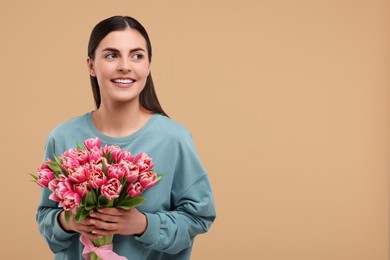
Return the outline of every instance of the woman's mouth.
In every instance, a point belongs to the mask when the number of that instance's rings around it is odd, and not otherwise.
[[[112,82],[122,84],[130,84],[134,82],[135,82],[135,80],[127,78],[126,79],[118,78],[119,79],[115,79],[111,80]]]

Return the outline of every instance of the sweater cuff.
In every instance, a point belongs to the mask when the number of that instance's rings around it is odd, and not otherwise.
[[[147,213],[143,212],[145,215],[147,219],[148,225],[146,231],[140,236],[136,236],[135,239],[141,242],[148,244],[152,244],[158,237],[159,232],[160,228],[160,219],[158,215],[156,214]]]
[[[78,233],[75,232],[69,232],[63,229],[63,228],[60,223],[58,218],[61,217],[58,215],[62,212],[61,211],[60,209],[56,214],[55,216],[54,227],[55,233],[55,237],[59,240],[67,240],[71,238],[72,237]]]

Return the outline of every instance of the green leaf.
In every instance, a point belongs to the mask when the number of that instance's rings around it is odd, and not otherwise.
[[[103,195],[99,195],[98,200],[98,207],[112,207],[114,203],[114,200],[110,200],[108,199]]]
[[[69,209],[68,211],[64,211],[65,215],[65,218],[66,224],[69,224],[70,218],[72,217],[72,213]]]
[[[157,181],[160,181],[163,177],[163,175],[157,175],[157,179],[156,177]]]
[[[76,142],[76,149],[79,150],[83,150],[83,147],[78,144],[78,142]]]
[[[145,199],[141,196],[137,196],[139,197],[128,197],[119,203],[118,203],[117,207],[120,208],[127,210],[134,207],[141,205],[144,201]]]
[[[96,194],[93,190],[89,192],[88,192],[85,198],[85,209],[89,211],[90,210],[96,207],[97,203],[97,199]]]
[[[61,172],[61,169],[58,163],[56,162],[48,162],[46,163],[50,169],[54,172]]]
[[[103,161],[102,159],[102,169],[103,173],[107,176],[107,166],[104,159]]]
[[[112,155],[109,151],[108,153],[104,153],[103,156],[108,160],[106,161],[110,164],[112,164],[113,161],[112,156]]]
[[[84,219],[89,215],[89,211],[87,210],[83,207],[79,207],[79,208],[75,217],[76,222],[78,223],[82,221]]]
[[[29,175],[32,176],[35,182],[39,179],[38,178],[36,175],[30,173]]]
[[[62,161],[57,155],[53,154],[55,161],[58,165],[61,165],[62,163]]]
[[[119,202],[123,201],[128,195],[126,190],[128,185],[125,179],[123,179],[121,180],[122,188],[121,193],[120,193],[118,198],[114,199],[113,206],[114,207],[116,207],[117,206]]]
[[[92,210],[92,209],[96,208],[96,205],[89,205],[87,206],[86,204],[84,208],[88,211]]]

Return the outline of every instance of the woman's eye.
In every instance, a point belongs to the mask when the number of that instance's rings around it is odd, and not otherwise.
[[[105,56],[105,57],[109,59],[112,59],[116,57],[116,55],[112,53],[110,53]]]
[[[133,56],[132,54],[132,59],[135,60],[140,60],[144,58],[144,55],[140,54],[134,54]]]

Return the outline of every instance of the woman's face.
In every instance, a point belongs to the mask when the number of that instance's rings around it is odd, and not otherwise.
[[[88,59],[87,61],[91,77],[96,77],[100,88],[100,93],[103,107],[105,105],[116,104],[130,101],[139,103],[139,96],[144,87],[150,71],[150,64],[146,46],[146,42],[142,35],[137,31],[128,27],[127,29],[119,31],[114,31],[108,34],[99,44],[95,51],[95,56],[94,60]]]

